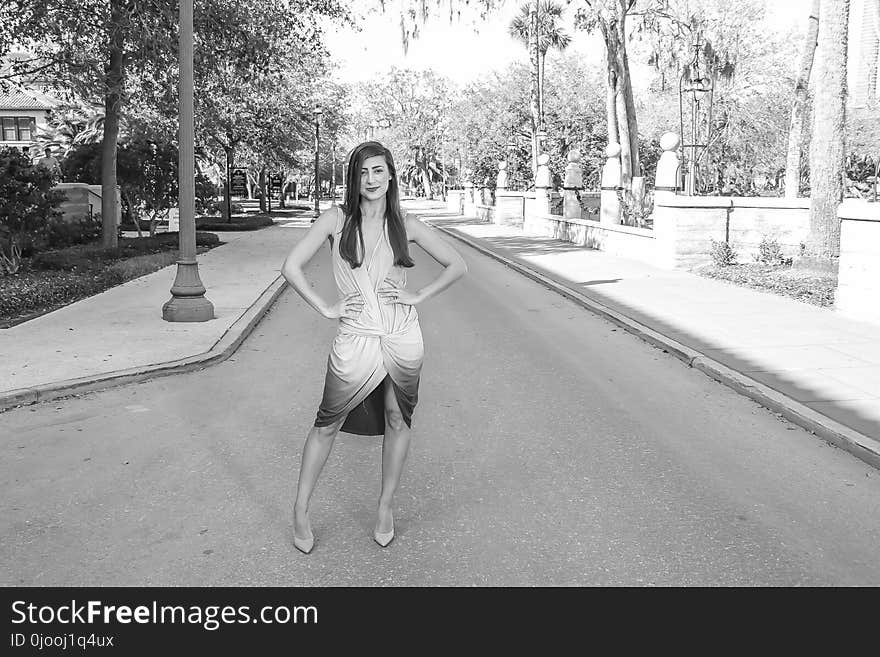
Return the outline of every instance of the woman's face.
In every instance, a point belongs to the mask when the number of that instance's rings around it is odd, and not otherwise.
[[[377,200],[385,196],[388,189],[389,183],[391,176],[387,163],[383,155],[377,155],[365,159],[361,169],[360,195],[367,200]]]

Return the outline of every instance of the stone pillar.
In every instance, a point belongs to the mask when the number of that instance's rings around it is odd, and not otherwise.
[[[498,167],[500,168],[496,178],[496,194],[499,192],[503,192],[507,190],[508,184],[507,161],[500,161]]]
[[[472,179],[472,169],[465,169],[465,179],[463,184],[464,190],[464,197],[463,214],[466,216],[475,216],[476,208],[474,193],[474,185]]]
[[[567,157],[568,163],[565,170],[565,175],[563,185],[563,217],[566,219],[581,219],[582,215],[582,210],[578,194],[579,190],[583,189],[583,180],[582,171],[580,163],[580,154],[578,150],[574,149],[568,153]]]
[[[492,202],[491,177],[487,175],[483,181],[483,185],[480,191],[479,203],[484,205],[491,206]]]
[[[679,134],[668,132],[661,137],[660,145],[663,152],[658,162],[656,173],[654,194],[653,229],[655,240],[655,265],[665,268],[676,268],[679,264],[680,239],[678,224],[680,217],[680,209],[675,205],[680,205],[681,199],[675,199],[682,188],[681,161],[678,150],[681,140]]]
[[[663,152],[658,162],[655,183],[655,199],[662,199],[677,193],[682,189],[681,166],[681,161],[678,151],[681,141],[680,136],[672,132],[667,132],[661,137],[660,145]]]
[[[550,215],[550,202],[549,193],[552,186],[550,169],[548,165],[550,157],[547,153],[542,153],[538,158],[538,167],[535,180],[536,196],[535,211],[537,215]]]
[[[606,149],[606,163],[603,168],[602,172],[600,202],[600,220],[601,224],[616,225],[621,224],[621,206],[618,193],[621,189],[621,167],[620,160],[621,146],[617,143],[610,143]]]
[[[880,324],[880,249],[880,203],[853,199],[848,199],[839,205],[837,211],[840,222],[840,253],[834,307],[838,313],[858,320]]]

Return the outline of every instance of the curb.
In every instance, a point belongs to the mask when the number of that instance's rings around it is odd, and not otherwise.
[[[671,354],[689,366],[702,372],[714,380],[727,386],[761,405],[876,468],[880,469],[880,442],[827,417],[773,389],[633,319],[534,269],[499,254],[465,237],[452,228],[428,224],[437,229],[569,299],[594,313],[607,319],[647,342]]]
[[[255,327],[287,286],[285,280],[280,274],[206,352],[172,361],[142,366],[47,384],[0,393],[0,413],[18,406],[27,405],[137,382],[142,382],[153,378],[198,370],[223,361],[231,356]]]

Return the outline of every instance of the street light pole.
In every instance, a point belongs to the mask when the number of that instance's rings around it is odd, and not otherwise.
[[[319,132],[320,118],[322,111],[320,107],[316,106],[314,110],[315,122],[315,146],[314,169],[314,219],[317,219],[320,213],[319,205],[320,189],[319,166],[319,158],[320,136]]]
[[[172,297],[163,307],[163,320],[175,322],[198,322],[214,319],[214,305],[204,297],[206,290],[199,277],[196,250],[194,207],[194,195],[193,60],[193,0],[180,0],[179,61],[180,78],[179,87],[179,244],[180,252],[176,277],[171,289]]]
[[[336,144],[335,139],[332,146],[331,171],[330,191],[331,199],[331,204],[336,206],[336,173],[335,166]]]

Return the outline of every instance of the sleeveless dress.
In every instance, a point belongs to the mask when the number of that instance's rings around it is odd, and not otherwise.
[[[341,431],[361,435],[380,435],[385,433],[385,411],[383,383],[387,376],[391,380],[397,402],[407,426],[411,427],[412,413],[417,402],[419,381],[423,355],[423,341],[416,307],[402,304],[383,304],[378,297],[378,291],[386,278],[402,287],[406,285],[406,268],[396,265],[388,236],[387,219],[375,247],[364,258],[361,266],[353,269],[338,251],[344,218],[340,209],[331,244],[332,269],[340,298],[357,291],[363,296],[364,308],[356,318],[340,318],[338,331],[329,354],[323,394],[314,426],[327,426],[347,415]]]

